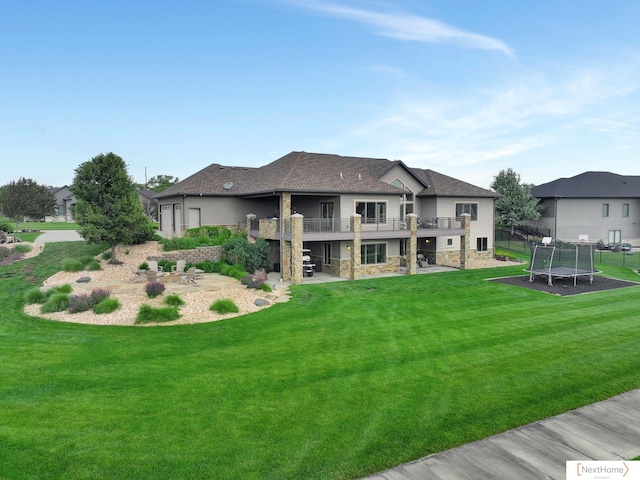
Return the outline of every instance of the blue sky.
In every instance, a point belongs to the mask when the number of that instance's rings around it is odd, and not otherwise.
[[[640,32],[640,1],[576,0],[499,1],[411,0],[379,1],[356,0],[72,1],[4,1],[0,18],[0,186],[24,176],[46,185],[61,186],[73,182],[74,168],[98,154],[112,151],[123,158],[137,183],[157,174],[173,175],[183,179],[211,163],[259,167],[295,150],[404,160],[407,165],[431,169],[486,188],[501,169],[513,168],[526,183],[538,184],[596,169],[631,175],[640,175]]]

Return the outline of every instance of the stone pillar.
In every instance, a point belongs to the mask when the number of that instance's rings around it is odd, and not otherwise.
[[[250,236],[251,226],[252,221],[256,219],[256,215],[254,214],[247,214],[246,217],[246,232],[247,236]]]
[[[357,280],[361,278],[361,215],[355,214],[351,216],[351,229],[354,234],[354,239],[351,245],[350,266],[349,268],[350,272],[350,280]]]
[[[406,250],[406,275],[412,275],[416,274],[417,264],[417,222],[418,216],[415,214],[408,214],[406,217],[406,222],[411,232],[408,244]]]
[[[285,240],[285,234],[286,226],[289,222],[291,218],[291,194],[287,192],[283,192],[280,198],[280,258],[282,277],[283,281],[290,281],[292,272],[291,267],[291,243]]]
[[[465,235],[460,237],[460,269],[463,270],[470,268],[470,259],[471,237],[470,233],[471,219],[471,215],[467,213],[461,215],[462,225],[465,231]]]
[[[303,280],[302,256],[303,242],[303,216],[299,214],[293,214],[291,217],[291,273],[291,283],[294,285],[302,284]]]

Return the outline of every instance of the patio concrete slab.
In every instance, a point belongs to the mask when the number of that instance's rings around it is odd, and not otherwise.
[[[640,388],[597,403],[590,405],[516,429],[456,448],[429,456],[370,476],[366,480],[427,480],[495,479],[499,480],[524,479],[552,479],[565,480],[567,460],[618,460],[631,459],[640,455]]]

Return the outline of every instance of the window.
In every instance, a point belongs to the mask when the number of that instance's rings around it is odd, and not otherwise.
[[[453,246],[453,240],[452,238],[448,238],[447,241],[447,246]]]
[[[610,230],[609,233],[609,243],[620,243],[621,241],[621,230]]]
[[[609,205],[608,203],[604,203],[602,206],[602,216],[604,217],[608,217],[609,215]]]
[[[478,220],[478,203],[460,203],[455,205],[456,207],[456,217],[459,218],[463,214],[467,213],[471,215],[471,220],[476,221]]]
[[[331,262],[331,244],[329,243],[324,243],[323,245],[322,258],[322,263],[325,264],[330,264]]]
[[[401,239],[400,242],[400,254],[401,256],[405,256],[406,255],[407,247],[407,239]]]
[[[356,201],[356,213],[362,215],[362,223],[367,224],[386,223],[387,207],[387,202],[362,202]]]
[[[622,216],[624,217],[628,217],[629,215],[629,205],[630,204],[626,203],[624,204],[623,205],[623,211]]]
[[[477,240],[477,250],[478,252],[483,251],[487,251],[488,249],[488,241],[487,237],[478,237]]]
[[[361,260],[362,264],[373,264],[386,263],[386,244],[362,244],[361,247]]]

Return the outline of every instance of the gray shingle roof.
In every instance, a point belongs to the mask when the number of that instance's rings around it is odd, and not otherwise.
[[[467,183],[430,170],[412,169],[400,161],[391,161],[386,159],[354,157],[302,152],[292,152],[260,168],[234,167],[212,164],[160,193],[155,198],[163,198],[184,195],[201,195],[205,196],[222,195],[250,196],[280,192],[337,193],[383,193],[398,194],[400,189],[379,179],[383,174],[400,164],[416,177],[425,187],[419,196],[454,196],[497,197],[494,192]]]
[[[496,192],[476,186],[443,174],[427,169],[422,169],[412,168],[413,172],[429,186],[417,195],[422,197],[431,196],[460,197],[481,197],[496,198],[499,196]]]
[[[243,183],[257,170],[256,168],[232,166],[225,166],[218,164],[212,164],[198,172],[171,186],[162,192],[157,194],[155,198],[161,198],[184,195],[237,195]]]
[[[570,178],[561,178],[532,188],[531,192],[534,197],[539,198],[636,198],[640,197],[640,176],[625,176],[607,172],[601,172],[589,171]]]

